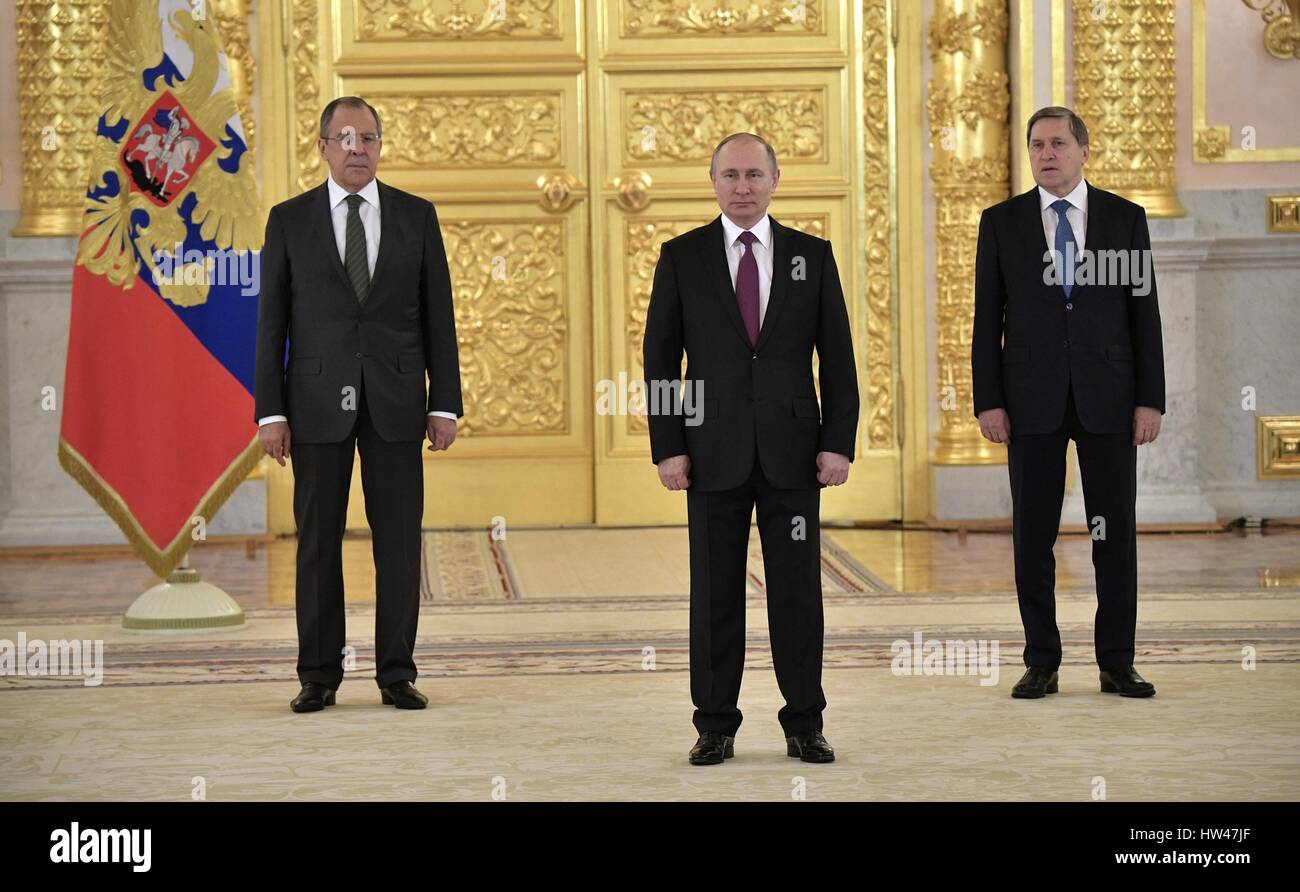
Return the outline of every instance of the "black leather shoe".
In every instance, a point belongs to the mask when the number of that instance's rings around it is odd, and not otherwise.
[[[693,765],[700,765],[721,764],[725,759],[734,757],[734,737],[728,736],[716,731],[705,731],[699,735],[698,740],[689,753],[689,762]]]
[[[1058,670],[1035,666],[1029,666],[1022,677],[1013,688],[1011,697],[1021,699],[1034,699],[1041,698],[1048,694],[1058,693]]]
[[[1156,693],[1154,686],[1141,677],[1132,665],[1100,670],[1100,688],[1102,692],[1111,693],[1117,693],[1122,696],[1139,698],[1152,696]]]
[[[425,709],[428,702],[427,698],[416,689],[411,681],[403,680],[381,688],[381,700],[384,705],[393,705],[399,709]]]
[[[799,757],[803,762],[818,763],[824,763],[833,762],[835,758],[833,749],[826,740],[821,731],[814,731],[786,737],[788,757]]]
[[[309,681],[303,684],[299,694],[290,703],[292,711],[300,713],[320,711],[327,707],[335,704],[335,690],[329,688],[323,684]]]

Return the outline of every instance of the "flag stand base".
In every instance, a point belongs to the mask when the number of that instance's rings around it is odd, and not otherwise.
[[[237,602],[221,589],[201,580],[198,571],[189,567],[187,559],[168,576],[167,580],[146,590],[134,601],[124,617],[122,624],[124,629],[145,632],[180,632],[241,629],[246,625],[244,612]]]

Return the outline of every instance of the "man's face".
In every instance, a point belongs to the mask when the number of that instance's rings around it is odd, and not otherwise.
[[[1070,130],[1068,118],[1049,117],[1038,120],[1031,130],[1029,140],[1029,154],[1033,175],[1038,185],[1059,197],[1064,197],[1077,186],[1082,176],[1082,168],[1089,156],[1089,147],[1080,146]]]
[[[725,145],[718,153],[715,169],[711,174],[712,183],[720,208],[736,224],[747,229],[759,221],[766,212],[779,180],[779,171],[772,170],[766,148],[751,139],[737,139]]]
[[[375,177],[382,144],[376,139],[378,128],[376,120],[368,109],[340,106],[335,109],[329,125],[329,136],[342,139],[318,139],[318,147],[336,183],[351,192],[359,191]],[[372,138],[368,145],[367,137]]]

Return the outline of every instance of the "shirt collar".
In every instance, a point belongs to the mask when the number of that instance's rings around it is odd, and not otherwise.
[[[1088,186],[1085,178],[1081,178],[1079,184],[1069,194],[1064,197],[1072,206],[1080,210],[1086,215],[1088,207]],[[1038,189],[1040,200],[1040,210],[1046,210],[1059,198],[1039,185]]]
[[[755,236],[757,241],[762,244],[765,250],[771,251],[772,228],[769,215],[765,213],[763,217],[749,229]],[[734,246],[741,233],[745,230],[731,220],[724,212],[721,219],[724,230],[725,245],[729,248]]]
[[[327,179],[329,196],[329,205],[331,209],[337,207],[350,193],[337,183],[330,174]],[[373,207],[379,208],[379,197],[377,185],[377,178],[372,178],[370,182],[358,192],[365,201]]]

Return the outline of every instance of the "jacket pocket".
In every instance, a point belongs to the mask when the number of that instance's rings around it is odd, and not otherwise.
[[[820,419],[819,407],[816,398],[803,398],[797,397],[793,400],[792,408],[794,417]]]
[[[320,375],[322,368],[320,357],[291,357],[288,367],[287,373],[291,375]]]
[[[400,372],[405,373],[411,373],[425,371],[425,360],[422,353],[404,353],[399,355],[398,360],[398,367]]]
[[[1128,361],[1133,361],[1132,348],[1128,345],[1112,345],[1107,347],[1105,353],[1108,360]]]
[[[1030,349],[1028,345],[1008,345],[1003,348],[1002,360],[1003,364],[1011,364],[1028,362],[1030,358]]]

